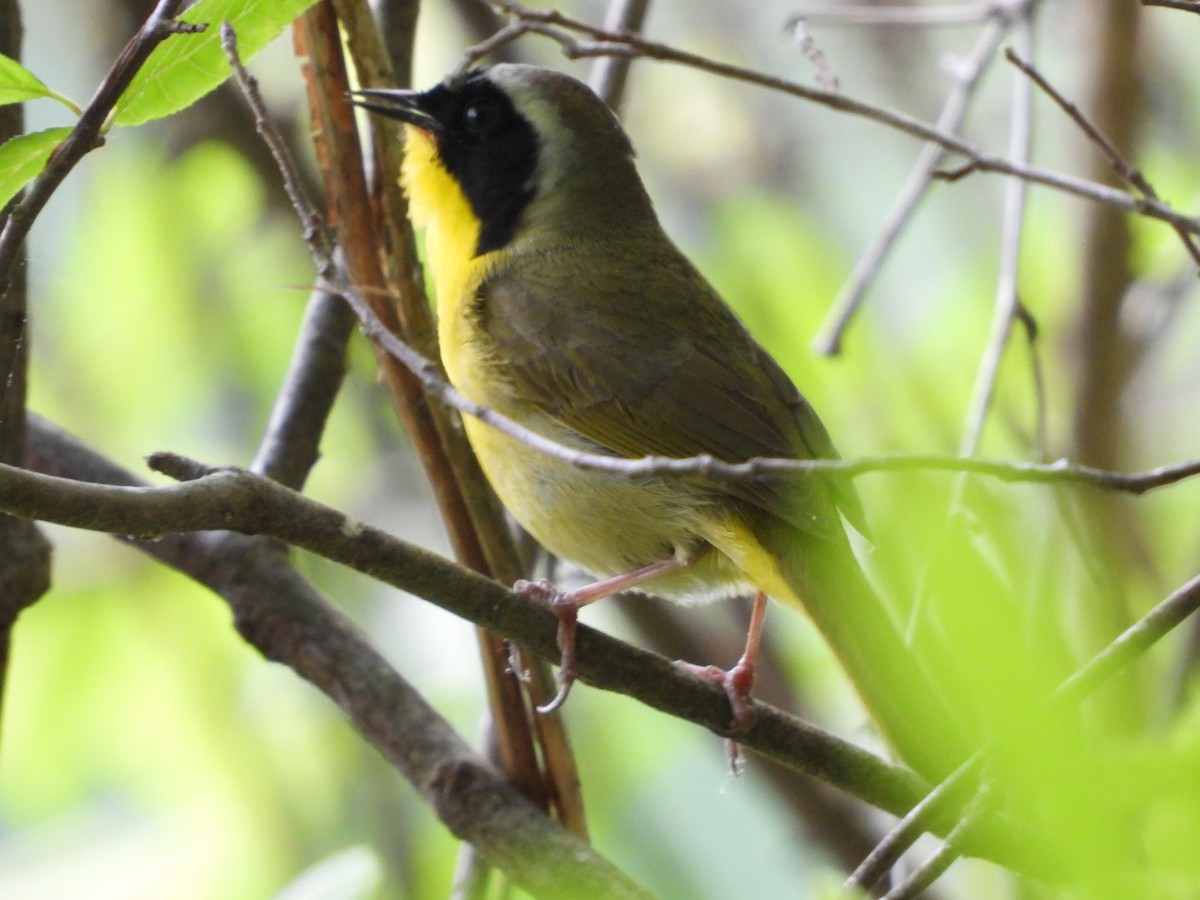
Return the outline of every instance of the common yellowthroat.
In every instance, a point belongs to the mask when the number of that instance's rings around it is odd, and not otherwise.
[[[836,451],[820,419],[789,378],[664,232],[635,167],[633,146],[614,115],[586,85],[560,73],[524,65],[501,64],[472,72],[426,91],[359,91],[356,103],[407,124],[403,173],[414,225],[425,228],[428,263],[436,286],[439,340],[445,369],[457,390],[566,447],[620,458],[713,456],[734,463],[757,457],[834,458]],[[731,482],[697,475],[641,477],[579,469],[466,416],[466,432],[488,478],[510,513],[545,547],[601,579],[593,585],[560,593],[547,584],[517,586],[548,601],[560,617],[562,699],[572,679],[576,609],[619,590],[635,588],[685,604],[752,593],[757,602],[746,654],[734,669],[720,673],[740,726],[753,719],[747,703],[766,594],[807,612],[840,659],[878,723],[903,756],[930,775],[942,775],[966,754],[958,726],[937,686],[907,649],[890,615],[867,583],[851,550],[842,519],[863,530],[864,515],[853,486],[845,480],[792,473]]]

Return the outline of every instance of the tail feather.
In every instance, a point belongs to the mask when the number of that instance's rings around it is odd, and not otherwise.
[[[783,577],[796,595],[788,600],[798,603],[813,621],[854,683],[859,694],[891,745],[907,762],[927,777],[939,779],[949,774],[974,750],[964,714],[956,713],[929,665],[907,645],[894,617],[868,581],[845,536],[819,539],[789,528],[776,538],[787,545],[772,548],[781,564]]]

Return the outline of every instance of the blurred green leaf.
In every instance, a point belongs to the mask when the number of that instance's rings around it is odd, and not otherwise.
[[[70,133],[72,129],[67,127],[59,127],[18,136],[0,146],[0,205],[5,204],[21,190],[26,184],[43,170],[52,152]]]
[[[209,25],[202,33],[174,35],[160,45],[139,72],[117,105],[115,123],[119,125],[136,125],[172,114],[190,105],[220,85],[230,75],[230,68],[220,43],[220,25],[228,21],[236,31],[241,59],[248,60],[278,35],[284,27],[313,4],[316,0],[201,0],[179,17],[183,21]]]
[[[0,55],[0,105],[8,104],[34,98],[56,96],[38,77],[14,60],[4,55]]]

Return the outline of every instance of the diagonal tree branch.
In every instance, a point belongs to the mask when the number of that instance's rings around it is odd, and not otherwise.
[[[295,571],[280,541],[221,530],[180,533],[169,527],[151,539],[124,539],[210,588],[230,605],[238,631],[267,658],[289,666],[331,698],[347,715],[354,726],[421,794],[456,837],[478,845],[488,858],[534,895],[550,897],[649,897],[629,877],[549,818],[470,748],[441,716],[382,657],[363,633]],[[31,419],[28,463],[67,476],[118,485],[105,488],[131,498],[147,498],[160,493],[44,421]],[[232,519],[219,513],[221,489],[202,489],[201,516],[219,529],[221,518]],[[132,531],[148,538],[156,528],[137,527]],[[259,485],[275,484],[245,473]],[[53,480],[86,488],[83,482]],[[252,491],[243,500],[253,505]],[[355,530],[342,518],[347,533]],[[273,504],[264,494],[260,502]]]
[[[556,620],[545,607],[428,551],[402,541],[276,483],[240,469],[210,469],[168,453],[151,458],[155,467],[176,477],[192,476],[180,484],[158,487],[87,483],[0,465],[0,509],[23,516],[91,530],[148,539],[195,531],[226,529],[277,538],[415,594],[463,618],[491,628],[546,658],[557,658]],[[913,774],[764,704],[756,704],[758,724],[737,736],[739,742],[887,810],[902,813],[924,794],[922,781]],[[652,707],[677,715],[730,737],[728,705],[719,687],[682,671],[663,658],[629,646],[584,626],[579,626],[580,679],[598,687],[634,696]]]

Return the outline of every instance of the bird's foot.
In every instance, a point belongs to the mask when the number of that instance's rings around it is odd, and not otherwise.
[[[729,701],[733,715],[729,729],[734,732],[743,732],[752,727],[757,716],[751,702],[750,695],[754,683],[755,667],[743,657],[733,668],[726,670],[714,665],[703,666],[683,661],[675,661],[675,665],[684,670],[714,682],[721,686]]]
[[[534,582],[522,580],[514,583],[514,591],[546,606],[558,618],[557,642],[561,653],[560,664],[556,677],[559,689],[555,697],[548,703],[537,707],[538,713],[547,714],[555,712],[563,705],[576,679],[576,640],[578,611],[581,605],[571,591],[560,591],[551,581],[543,580]]]
[[[716,683],[722,687],[730,704],[732,715],[730,730],[735,733],[748,731],[756,721],[757,714],[751,703],[750,695],[755,677],[755,663],[743,656],[733,668],[727,670],[714,665],[699,665],[680,660],[674,661],[677,667]],[[726,738],[725,745],[731,771],[735,775],[740,775],[743,758],[740,745],[732,738]]]

